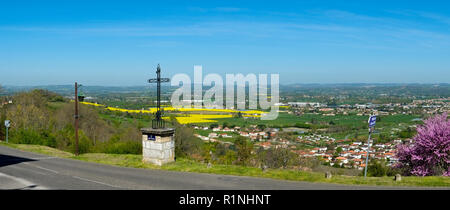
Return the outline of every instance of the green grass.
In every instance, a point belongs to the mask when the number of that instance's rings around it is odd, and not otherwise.
[[[75,156],[71,153],[63,151],[53,148],[45,146],[38,145],[18,144],[6,143],[2,141],[0,141],[0,145],[2,146],[6,146],[24,151],[32,152],[46,155],[51,156],[63,158],[71,158]]]
[[[214,165],[209,169],[207,165],[192,160],[184,159],[179,159],[175,162],[160,166],[144,163],[142,161],[142,156],[129,154],[125,155],[113,154],[93,153],[83,154],[78,156],[49,147],[36,145],[7,144],[0,141],[0,145],[15,148],[20,150],[38,153],[63,158],[68,158],[98,163],[126,167],[153,169],[187,172],[206,173],[257,177],[297,181],[329,183],[352,185],[393,186],[410,186],[433,187],[450,187],[450,177],[402,177],[402,181],[398,182],[393,181],[393,177],[367,177],[369,178],[335,175],[330,179],[325,179],[324,174],[320,173],[283,169],[270,169],[265,172],[258,168],[232,165]]]
[[[267,126],[291,126],[298,122],[303,122],[307,121],[307,120],[301,117],[296,116],[287,114],[288,113],[279,113],[279,115],[277,119],[273,120],[266,120],[247,118],[249,119],[239,118],[228,118],[216,119],[218,124],[221,125],[225,122],[229,125],[244,126],[263,124]]]
[[[234,125],[238,126],[263,124],[269,126],[279,126],[284,127],[293,126],[297,123],[310,123],[313,119],[319,124],[323,124],[327,125],[332,120],[336,125],[341,126],[346,126],[352,128],[366,128],[367,124],[368,116],[346,115],[327,116],[312,114],[305,114],[301,116],[297,116],[286,113],[279,113],[278,118],[274,120],[268,120],[268,121],[257,119],[231,118],[216,119],[218,124],[221,125],[225,122],[229,125]],[[381,121],[377,122],[377,127],[398,127],[400,124],[405,125],[409,125],[418,124],[419,122],[411,121],[416,118],[420,118],[420,116],[412,115],[390,115],[388,116],[380,116]],[[206,123],[202,125],[208,125],[212,123]]]

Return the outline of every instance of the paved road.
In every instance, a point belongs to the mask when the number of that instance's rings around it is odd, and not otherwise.
[[[0,146],[0,189],[54,189],[95,190],[99,189],[103,190],[126,189],[148,189],[152,190],[165,189],[173,190],[178,189],[188,189],[205,190],[218,189],[222,190],[231,189],[235,190],[244,189],[250,190],[309,189],[398,189],[400,188],[386,187],[352,186],[342,185],[287,181],[259,178],[222,175],[179,172],[119,167],[86,162],[75,160],[52,157],[18,150],[2,146]]]

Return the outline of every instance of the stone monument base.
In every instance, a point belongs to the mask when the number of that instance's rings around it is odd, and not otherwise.
[[[142,135],[143,157],[143,162],[150,163],[160,166],[166,163],[175,162],[175,155],[174,128],[141,128]]]

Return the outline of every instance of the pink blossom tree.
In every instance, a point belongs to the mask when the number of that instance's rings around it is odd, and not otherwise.
[[[413,139],[412,144],[406,145],[399,145],[397,148],[397,156],[399,160],[397,167],[401,169],[405,175],[427,176],[438,175],[450,176],[450,120],[447,120],[447,113],[446,113],[432,117],[424,121],[424,125],[418,126],[417,130],[417,134]]]

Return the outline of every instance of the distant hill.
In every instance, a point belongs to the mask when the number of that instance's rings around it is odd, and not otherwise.
[[[362,95],[367,96],[377,96],[381,95],[401,97],[450,97],[450,84],[446,83],[434,84],[427,84],[411,83],[407,84],[391,83],[384,84],[376,83],[371,84],[367,83],[351,83],[329,84],[321,84],[314,83],[310,84],[298,84],[280,85],[280,95],[290,95],[303,94],[315,96],[336,96],[345,95],[350,97]],[[155,83],[143,86],[83,86],[79,89],[86,94],[94,95],[114,94],[112,93],[123,94],[131,93],[138,94],[147,94],[156,92]],[[10,95],[17,92],[27,91],[33,89],[43,89],[58,93],[64,96],[68,96],[73,95],[74,88],[73,85],[45,85],[41,86],[3,86],[4,94]],[[167,94],[179,87],[172,87],[167,83],[162,85],[162,92]],[[202,89],[206,90],[211,87],[205,87]]]
[[[450,97],[450,84],[446,83],[436,84],[421,84],[417,83],[405,84],[398,84],[394,83],[390,84],[381,84],[373,83],[375,84],[359,83],[351,83],[347,84],[300,84],[284,85],[280,86],[280,92],[283,94],[293,95],[298,94],[303,94],[315,96],[350,96],[348,97],[357,96],[381,96],[379,95],[402,97]]]

